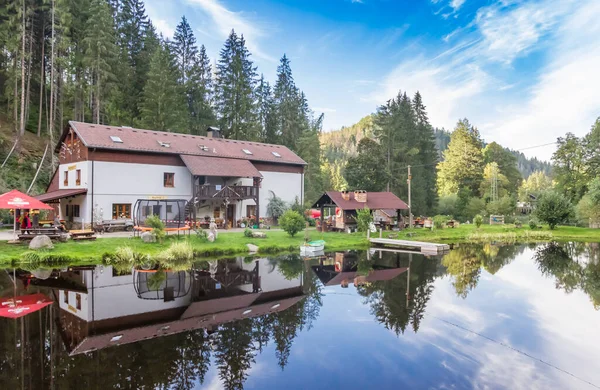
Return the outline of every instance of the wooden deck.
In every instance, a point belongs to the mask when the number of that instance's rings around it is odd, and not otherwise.
[[[392,239],[378,238],[370,238],[371,244],[382,246],[398,248],[404,249],[415,250],[427,254],[438,254],[447,252],[450,250],[450,246],[447,244],[442,244],[426,242],[413,241]]]

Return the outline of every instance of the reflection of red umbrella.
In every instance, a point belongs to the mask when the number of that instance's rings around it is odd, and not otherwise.
[[[13,297],[0,299],[0,317],[4,317],[16,319],[41,309],[53,303],[46,295],[39,293],[37,294]]]
[[[0,209],[45,209],[52,210],[52,207],[34,198],[15,190],[10,191],[10,192],[0,195]],[[16,213],[15,211],[14,231],[15,239],[16,239]]]

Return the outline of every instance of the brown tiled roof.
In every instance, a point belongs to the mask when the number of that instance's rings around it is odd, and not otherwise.
[[[255,166],[250,161],[246,160],[226,158],[221,158],[201,156],[182,155],[180,156],[192,175],[201,176],[241,177],[253,178],[262,176]]]
[[[63,190],[58,190],[35,196],[35,198],[43,202],[48,203],[52,203],[64,198],[81,194],[87,193],[87,189],[61,189]]]
[[[70,121],[70,126],[77,134],[85,146],[92,148],[142,152],[167,153],[240,159],[245,160],[300,165],[306,165],[306,162],[285,146],[245,141],[241,141],[176,133],[172,133],[124,127],[110,126]],[[111,136],[119,137],[123,143],[118,143],[111,140]],[[67,131],[65,131],[59,143],[66,137]],[[252,154],[245,153],[243,149],[249,150]],[[276,154],[282,156],[277,158]]]
[[[247,318],[251,318],[285,310],[301,301],[304,295],[258,304],[252,304],[260,294],[252,294],[246,305],[230,305],[233,307],[224,309],[214,307],[215,311],[210,312],[200,311],[197,316],[183,317],[173,321],[127,329],[117,330],[102,334],[88,336],[70,352],[71,356],[112,346],[122,345],[175,334],[203,328],[210,329],[222,324]],[[111,341],[114,336],[120,336],[119,340]],[[275,307],[275,303],[280,306]]]
[[[349,200],[344,200],[341,192],[329,191],[324,194],[313,206],[313,208],[318,208],[322,205],[329,205],[332,203],[343,210],[354,210],[364,208],[365,204],[370,210],[385,209],[408,209],[408,205],[394,194],[390,192],[367,192],[367,202],[365,203],[356,201],[353,192],[349,192]]]

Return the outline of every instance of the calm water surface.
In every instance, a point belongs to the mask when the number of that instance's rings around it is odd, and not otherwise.
[[[55,303],[17,319],[0,318],[0,389],[168,389],[402,389],[598,389],[600,381],[600,244],[548,244],[528,246],[464,245],[441,257],[389,252],[338,252],[308,261],[294,255],[271,258],[238,258],[215,261],[198,261],[188,269],[157,272],[114,268],[110,266],[68,267],[51,270],[8,269],[0,271],[0,294],[6,298],[42,292]]]

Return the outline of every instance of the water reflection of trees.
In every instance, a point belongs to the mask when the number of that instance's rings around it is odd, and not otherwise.
[[[456,247],[449,253],[442,258],[442,265],[446,268],[447,272],[453,279],[452,283],[458,296],[464,298],[476,287],[480,279],[482,267],[492,275],[511,262],[516,256],[524,251],[527,246],[516,246],[512,245],[504,246],[489,244],[484,245],[463,245]]]
[[[255,361],[256,356],[272,343],[278,363],[282,370],[286,368],[295,338],[304,329],[309,329],[318,315],[322,302],[321,287],[308,266],[294,259],[280,259],[295,262],[283,266],[284,272],[293,278],[303,275],[305,299],[287,309],[259,317],[245,319],[221,325],[210,334],[201,329],[108,348],[86,354],[69,356],[62,341],[49,307],[17,321],[0,320],[0,367],[2,388],[26,388],[34,389],[51,388],[60,389],[75,388],[104,389],[117,388],[166,388],[191,389],[204,382],[206,374],[211,367],[215,368],[224,387],[228,389],[242,389],[248,377],[248,371]],[[55,316],[59,308],[52,307]]]
[[[590,298],[595,308],[600,310],[600,244],[594,243],[549,243],[538,248],[535,255],[535,260],[541,272],[546,276],[555,278],[555,284],[558,289],[561,289],[568,293],[578,289],[584,291]]]
[[[439,264],[439,260],[422,256],[414,256],[406,254],[393,255],[397,262],[397,267],[410,267],[408,271],[390,280],[384,281],[374,281],[357,287],[358,293],[364,297],[366,303],[370,305],[370,311],[373,316],[388,329],[399,335],[404,332],[410,323],[414,332],[418,331],[425,312],[426,306],[433,291],[433,283]],[[368,273],[371,268],[372,261],[366,259],[366,255],[359,258],[358,271]]]

